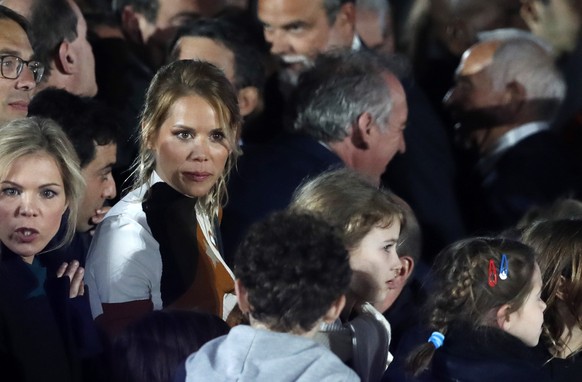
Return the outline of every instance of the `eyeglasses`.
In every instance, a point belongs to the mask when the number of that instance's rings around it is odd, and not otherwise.
[[[0,75],[5,78],[10,79],[17,79],[21,74],[25,64],[33,74],[34,80],[37,84],[41,81],[45,68],[43,64],[37,61],[26,61],[17,56],[11,55],[4,55],[0,57]]]

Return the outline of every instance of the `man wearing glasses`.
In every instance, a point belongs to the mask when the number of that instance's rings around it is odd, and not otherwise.
[[[0,6],[0,124],[22,117],[26,117],[30,100],[32,96],[33,90],[41,79],[45,67],[37,61],[32,61],[33,51],[28,37],[26,20],[6,7]]]

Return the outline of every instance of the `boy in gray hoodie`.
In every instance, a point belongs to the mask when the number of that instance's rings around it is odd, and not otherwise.
[[[233,328],[228,335],[211,341],[186,360],[186,381],[281,381],[359,381],[359,377],[331,352],[311,339],[323,322],[333,322],[339,315],[345,303],[345,293],[350,283],[351,273],[347,252],[337,231],[321,219],[305,213],[279,212],[251,227],[237,254],[235,262],[236,292],[240,310],[249,316],[250,326],[240,325]]]

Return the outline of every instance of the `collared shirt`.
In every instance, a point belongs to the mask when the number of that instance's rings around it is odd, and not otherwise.
[[[142,206],[143,198],[152,185],[163,181],[155,171],[148,183],[131,192],[118,202],[107,214],[104,220],[98,226],[90,248],[87,260],[85,280],[89,288],[91,308],[94,318],[103,313],[101,303],[119,303],[142,300],[151,300],[155,310],[162,309],[161,282],[163,266],[158,242],[153,235]],[[217,249],[216,242],[209,231],[213,228],[209,217],[205,214],[197,219],[207,244],[205,253],[216,263],[222,264],[234,283],[234,276]],[[235,297],[231,294],[224,294],[221,311],[225,319],[234,305]]]

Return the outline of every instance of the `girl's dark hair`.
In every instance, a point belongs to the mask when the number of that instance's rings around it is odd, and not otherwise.
[[[218,317],[207,313],[191,311],[154,311],[130,326],[116,338],[112,346],[111,355],[111,364],[114,381],[125,382],[164,382],[173,380],[175,371],[181,362],[207,342],[217,337],[227,334],[229,330],[228,325]]]
[[[432,271],[435,283],[432,296],[429,300],[428,328],[432,331],[437,331],[446,336],[449,326],[455,322],[463,322],[475,326],[495,326],[496,312],[502,305],[509,304],[508,314],[520,309],[532,289],[532,279],[535,268],[535,256],[533,250],[524,244],[512,240],[481,237],[462,240],[448,246],[436,258]],[[413,350],[407,361],[407,369],[417,376],[429,366],[436,349],[432,343],[428,342]],[[493,260],[498,274],[501,258],[505,254],[508,260],[508,279],[499,281],[492,288],[489,284],[489,270],[490,260]]]
[[[559,220],[553,221],[538,222],[524,231],[522,240],[536,250],[537,260],[540,266],[543,281],[542,298],[548,305],[544,314],[544,328],[543,339],[548,345],[557,349],[563,349],[569,339],[561,337],[570,318],[565,316],[565,311],[560,309],[560,305],[564,306],[581,328],[582,325],[582,220]],[[561,293],[563,297],[557,297]],[[571,349],[575,351],[579,349]]]

